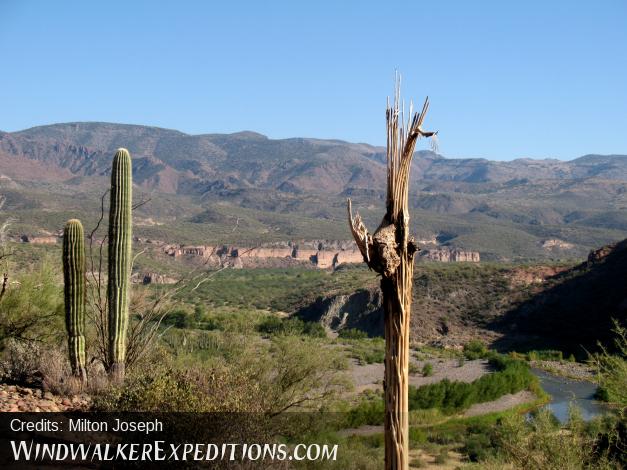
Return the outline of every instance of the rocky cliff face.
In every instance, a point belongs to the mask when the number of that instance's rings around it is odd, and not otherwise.
[[[228,246],[213,246],[203,245],[197,246],[175,245],[166,245],[163,250],[167,254],[175,258],[199,258],[211,264],[220,265],[228,265],[234,267],[265,267],[273,262],[278,265],[306,264],[322,269],[335,268],[343,264],[360,263],[364,260],[355,245],[351,245],[347,242],[325,243],[318,241],[299,244],[289,242],[272,244],[268,246],[252,247]]]
[[[466,251],[457,249],[439,248],[437,249],[427,249],[419,251],[419,257],[424,260],[443,262],[480,262],[480,253],[475,251]]]
[[[596,349],[598,340],[611,347],[613,339],[612,329],[614,319],[623,326],[627,326],[627,292],[625,288],[627,281],[627,239],[617,243],[605,246],[591,252],[587,261],[569,269],[563,270],[551,278],[529,299],[509,311],[497,326],[507,331],[515,331],[541,340],[546,347],[571,351],[577,354]]]
[[[336,268],[343,264],[358,264],[363,262],[362,256],[353,241],[314,240],[297,242],[279,242],[256,247],[196,245],[192,246],[182,245],[164,245],[164,253],[177,258],[199,258],[212,264],[223,265],[228,264],[237,267],[255,267],[266,266],[274,260],[278,264],[292,265],[294,262],[323,269]],[[443,248],[427,249],[420,252],[420,256],[425,260],[443,262],[480,262],[480,252]]]
[[[318,298],[314,303],[298,311],[296,315],[304,320],[320,322],[330,332],[335,334],[344,329],[358,329],[366,332],[371,336],[383,336],[384,332],[382,301],[380,290],[376,288],[360,290],[352,294]]]

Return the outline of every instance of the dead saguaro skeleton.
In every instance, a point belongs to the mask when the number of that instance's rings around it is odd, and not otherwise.
[[[386,213],[377,230],[371,236],[358,213],[353,217],[350,198],[348,204],[349,225],[354,238],[368,266],[381,275],[381,288],[383,296],[385,335],[386,344],[384,390],[385,400],[385,469],[407,469],[409,465],[408,444],[408,389],[409,335],[414,263],[414,256],[418,248],[413,238],[409,236],[408,188],[411,163],[416,143],[420,137],[434,137],[436,133],[423,131],[421,127],[429,106],[428,97],[420,113],[414,113],[411,104],[406,124],[404,118],[404,106],[400,102],[400,79],[397,79],[394,101],[390,107],[389,98],[386,112],[387,126],[387,184]]]

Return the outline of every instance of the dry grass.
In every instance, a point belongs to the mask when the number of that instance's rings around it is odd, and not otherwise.
[[[78,378],[72,375],[67,353],[63,347],[46,344],[21,342],[17,341],[9,341],[0,362],[0,373],[3,382],[34,387],[62,396],[72,396],[82,393],[92,394],[103,390],[109,387],[109,380],[102,366],[96,363],[88,364],[87,371],[89,379],[87,384],[83,384]]]

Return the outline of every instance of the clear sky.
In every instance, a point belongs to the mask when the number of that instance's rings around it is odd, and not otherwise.
[[[392,92],[395,68],[403,74],[403,95],[420,103],[427,93],[432,101],[426,127],[440,130],[440,152],[449,157],[484,157],[501,160],[522,157],[571,159],[587,153],[627,153],[627,0],[574,1],[523,0],[517,1],[233,1],[56,1],[0,0],[0,130],[13,131],[44,124],[74,121],[102,121],[154,125],[194,133],[233,132],[250,129],[275,138],[305,136],[384,144],[384,110],[386,96]]]

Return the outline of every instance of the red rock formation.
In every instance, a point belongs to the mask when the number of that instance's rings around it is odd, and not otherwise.
[[[251,248],[239,247],[234,249],[230,256],[233,256],[243,258],[281,258],[292,257],[292,249],[288,247],[284,248],[270,247],[259,247]]]
[[[356,248],[352,250],[345,250],[339,251],[336,255],[335,263],[334,264],[334,268],[342,264],[357,263],[363,263],[363,257],[360,251]]]

